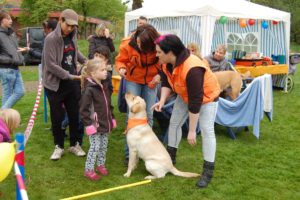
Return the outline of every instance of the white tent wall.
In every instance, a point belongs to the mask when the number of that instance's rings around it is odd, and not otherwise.
[[[192,41],[200,45],[201,43],[201,38],[200,34],[201,28],[201,17],[197,16],[186,16],[182,17],[175,17],[153,18],[149,18],[148,23],[152,25],[157,29],[160,34],[165,34],[170,33],[178,35],[182,40],[184,44],[186,44]],[[134,20],[129,22],[129,30],[131,31],[136,29],[137,24],[137,20]]]
[[[221,25],[218,24],[218,20],[221,16],[225,16],[236,22],[234,26],[241,32],[248,31],[250,27],[244,28],[239,27],[237,19],[241,18],[248,19],[255,19],[257,28],[259,32],[260,47],[259,48],[266,56],[270,56],[270,54],[277,54],[288,55],[289,51],[290,35],[290,13],[285,12],[249,2],[241,0],[183,0],[146,0],[142,8],[133,11],[125,13],[125,37],[129,34],[131,30],[135,29],[137,20],[139,16],[144,16],[148,18],[150,23],[162,33],[171,32],[177,32],[185,44],[192,42],[196,42],[203,47],[202,52],[203,55],[207,55],[214,47],[216,40],[214,34],[219,30]],[[261,27],[261,20],[267,20],[269,24],[268,28],[264,30]],[[276,25],[272,26],[271,20],[282,22]],[[228,24],[224,25],[224,37],[225,37]],[[205,15],[206,20],[202,19],[200,18]],[[212,25],[214,26],[214,30],[211,29]],[[287,60],[288,63],[288,56],[286,56]],[[203,28],[200,27],[202,23]],[[223,41],[226,42],[225,38]]]
[[[246,35],[250,33],[257,35],[258,43],[258,47],[257,51],[263,53],[264,56],[279,55],[285,55],[288,50],[286,42],[286,36],[284,24],[285,23],[281,22],[275,25],[270,21],[266,21],[269,25],[268,29],[261,28],[261,21],[257,21],[254,25],[243,28],[240,27],[238,20],[229,20],[225,25],[221,24],[218,20],[215,25],[215,30],[213,36],[211,50],[214,50],[218,44],[227,44],[227,41],[226,41],[228,34],[232,33],[239,37],[244,41]],[[229,49],[229,54],[231,53]],[[243,50],[245,49],[240,49]]]

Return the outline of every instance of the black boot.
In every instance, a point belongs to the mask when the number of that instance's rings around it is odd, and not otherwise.
[[[172,147],[168,146],[167,147],[167,151],[169,154],[171,158],[173,164],[175,165],[176,163],[176,156],[177,148]]]
[[[214,164],[214,162],[212,162],[204,161],[203,168],[203,170],[202,175],[200,179],[196,184],[196,186],[200,188],[204,188],[207,187],[207,186],[211,180],[213,176]]]

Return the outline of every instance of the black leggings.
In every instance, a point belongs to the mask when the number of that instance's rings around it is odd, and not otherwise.
[[[78,125],[79,121],[78,119],[79,113],[79,109],[80,89],[79,82],[71,81],[61,81],[59,88],[57,92],[45,88],[46,93],[50,106],[50,110],[52,126],[54,139],[54,144],[59,146],[60,148],[64,148],[64,133],[62,132],[61,125],[64,118],[65,111],[66,110],[69,120],[70,146],[74,146],[79,140]],[[65,110],[62,108],[63,104],[65,106]]]

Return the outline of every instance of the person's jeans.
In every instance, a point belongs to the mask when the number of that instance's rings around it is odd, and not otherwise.
[[[214,126],[218,102],[212,102],[201,105],[198,123],[200,124],[200,127],[202,139],[202,148],[204,160],[211,162],[214,162],[215,158],[216,146],[216,142]],[[184,124],[188,117],[188,106],[182,99],[178,94],[174,105],[169,127],[168,134],[168,146],[178,148],[180,142],[182,137],[182,131],[181,126]]]
[[[148,87],[148,86],[144,84],[140,84],[128,81],[126,81],[126,92],[131,92],[133,95],[142,97],[145,101],[146,103],[146,107],[148,122],[148,123],[152,128],[153,122],[153,110],[151,110],[151,107],[155,104],[157,95],[157,87],[156,87],[152,89]],[[127,141],[126,140],[125,149],[125,157],[128,158],[129,156],[129,151],[127,143]],[[128,116],[128,112],[127,110],[126,125],[127,127]]]
[[[0,79],[2,83],[2,109],[5,108],[10,108],[14,106],[18,100],[19,100],[24,96],[25,92],[24,85],[20,71],[18,70],[6,68],[0,68]]]

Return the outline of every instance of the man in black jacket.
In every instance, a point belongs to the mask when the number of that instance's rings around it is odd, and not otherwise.
[[[9,14],[4,11],[0,11],[0,79],[2,83],[2,104],[1,108],[10,108],[14,106],[16,102],[24,96],[25,92],[24,85],[20,71],[18,66],[23,64],[23,57],[21,52],[28,50],[25,48],[19,48],[14,32],[11,27],[12,27],[12,20]]]

